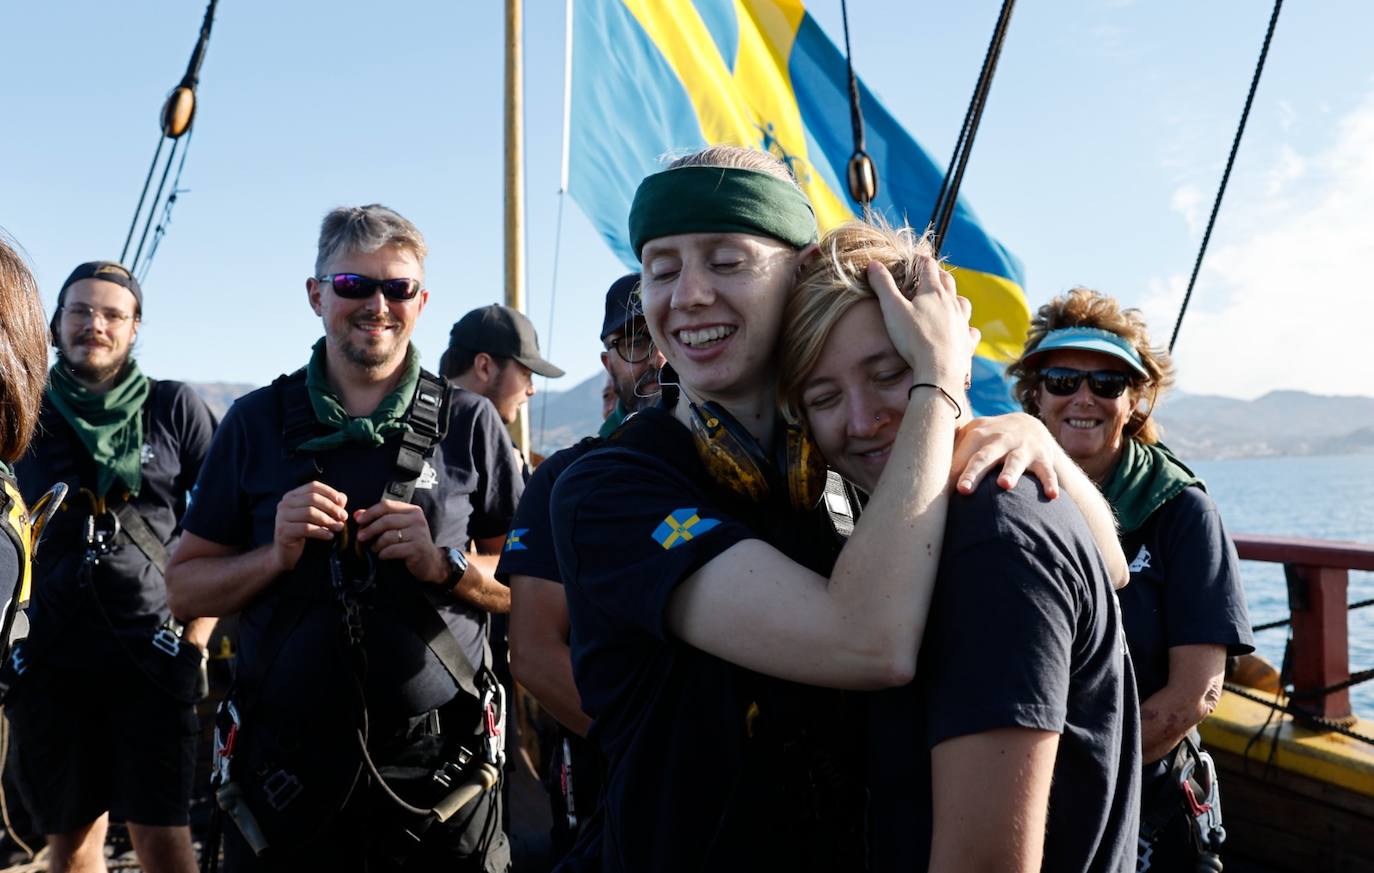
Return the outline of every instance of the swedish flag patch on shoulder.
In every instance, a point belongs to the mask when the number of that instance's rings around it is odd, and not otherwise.
[[[527,527],[520,529],[513,529],[509,532],[504,545],[503,552],[509,552],[529,549],[522,541],[522,537],[530,530]]]
[[[669,550],[688,541],[720,525],[718,520],[700,518],[697,508],[682,508],[673,511],[653,531],[652,536],[665,550]]]

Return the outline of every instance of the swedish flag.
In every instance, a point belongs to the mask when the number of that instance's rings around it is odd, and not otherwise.
[[[509,552],[523,550],[528,550],[528,546],[522,542],[522,537],[527,533],[529,529],[525,528],[510,530],[506,539],[503,550],[505,552]]]
[[[653,531],[652,536],[665,550],[669,550],[690,540],[716,527],[720,521],[700,518],[696,508],[683,508],[672,511]]]
[[[844,58],[799,3],[792,0],[581,0],[575,11],[570,140],[569,191],[626,265],[636,266],[626,227],[630,202],[641,178],[662,168],[661,156],[719,143],[752,146],[770,151],[790,165],[813,203],[823,231],[862,213],[843,182],[852,148]],[[1020,262],[982,228],[969,206],[960,198],[947,235],[945,252],[955,268],[960,292],[974,303],[974,323],[982,332],[971,395],[976,410],[983,414],[1016,409],[1001,370],[1020,353],[1029,322]],[[944,173],[860,82],[867,148],[880,173],[880,194],[872,206],[893,221],[924,222],[931,213]]]

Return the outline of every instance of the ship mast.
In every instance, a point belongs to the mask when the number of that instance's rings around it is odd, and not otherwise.
[[[505,304],[521,312],[525,312],[524,195],[523,162],[523,111],[522,0],[505,0],[504,143],[504,248]],[[528,404],[522,404],[515,422],[510,425],[511,435],[517,449],[529,460],[529,427]]]

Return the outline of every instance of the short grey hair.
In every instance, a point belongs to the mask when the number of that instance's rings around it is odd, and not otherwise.
[[[370,253],[389,245],[394,245],[411,252],[422,267],[427,253],[427,246],[421,233],[414,224],[390,208],[375,203],[356,207],[339,207],[330,211],[322,221],[314,275],[321,276],[329,260],[342,252]]]

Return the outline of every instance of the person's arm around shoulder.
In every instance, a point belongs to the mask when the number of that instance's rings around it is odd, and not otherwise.
[[[942,546],[957,412],[941,390],[915,386],[882,478],[827,582],[759,539],[742,540],[716,556],[676,587],[668,601],[668,628],[687,643],[736,664],[776,677],[830,687],[869,688],[903,685],[913,677]],[[868,271],[893,343],[916,374],[915,381],[941,385],[953,395],[966,375],[978,332],[968,327],[969,302],[956,294],[953,279],[927,257],[914,299],[904,299],[886,269],[875,262]]]
[[[1130,581],[1129,563],[1121,547],[1115,515],[1098,488],[1058,444],[1040,420],[1024,413],[977,418],[960,428],[952,468],[959,475],[958,490],[964,494],[971,494],[976,482],[1000,460],[1003,465],[996,482],[1005,489],[1013,489],[1023,472],[1033,474],[1040,482],[1047,497],[1055,499],[1062,489],[1080,510],[1104,559],[1114,587],[1120,589]]]
[[[582,710],[580,697],[573,679],[569,638],[570,619],[563,586],[556,581],[530,576],[514,574],[510,577],[512,605],[509,635],[512,674],[554,718],[574,733],[585,737],[592,720]]]
[[[1060,735],[1050,731],[1011,727],[951,738],[931,749],[933,819],[930,873],[1035,873],[1041,869],[1049,796]]]

